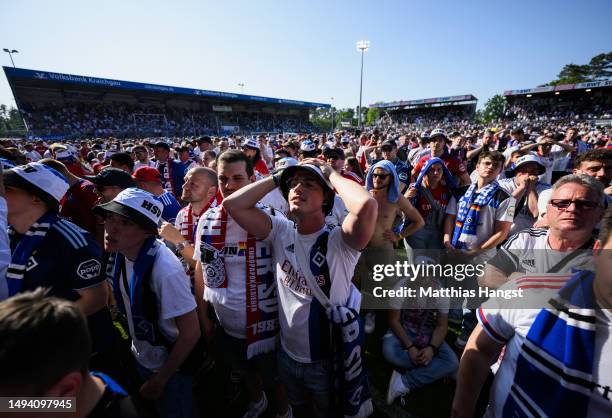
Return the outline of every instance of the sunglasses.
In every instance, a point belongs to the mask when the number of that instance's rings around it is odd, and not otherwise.
[[[385,174],[373,173],[372,176],[374,178],[378,178],[383,179],[383,180],[389,176],[389,174]]]
[[[380,149],[384,152],[390,152],[394,149],[392,147],[384,146]]]
[[[558,209],[565,210],[573,203],[577,210],[591,210],[600,206],[598,202],[596,202],[585,200],[556,199],[549,200],[551,205]]]

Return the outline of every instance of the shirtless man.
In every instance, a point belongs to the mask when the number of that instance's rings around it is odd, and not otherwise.
[[[424,226],[424,221],[420,214],[412,205],[409,200],[399,193],[399,179],[392,163],[387,160],[383,160],[375,164],[369,172],[367,178],[367,183],[366,188],[377,201],[379,209],[376,227],[373,236],[368,245],[368,248],[381,248],[392,249],[394,244],[420,229]],[[398,233],[392,231],[393,224],[397,214],[404,216],[412,222]]]
[[[359,261],[356,270],[356,276],[360,279],[367,276],[375,264],[394,264],[394,245],[424,226],[424,221],[420,214],[400,192],[399,178],[395,169],[394,164],[387,160],[382,160],[372,166],[366,178],[366,188],[378,203],[378,215],[374,233]],[[375,317],[373,312],[367,312],[365,316],[365,332],[369,334],[373,332],[375,325]],[[393,225],[397,215],[403,216],[410,221],[399,233],[393,231]]]

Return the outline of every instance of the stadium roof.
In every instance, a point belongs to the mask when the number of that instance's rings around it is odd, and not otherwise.
[[[330,104],[257,96],[207,90],[190,88],[169,86],[110,79],[79,75],[68,74],[9,67],[3,67],[7,79],[12,86],[11,79],[23,79],[40,80],[65,84],[76,84],[95,87],[105,87],[117,89],[146,91],[160,93],[177,94],[205,98],[214,98],[228,100],[253,101],[266,103],[289,105],[314,108],[318,107],[329,108]]]
[[[471,94],[469,95],[450,96],[434,98],[413,100],[391,102],[385,103],[377,103],[369,105],[369,107],[374,108],[379,108],[396,107],[417,105],[445,103],[477,100],[477,98]]]
[[[612,80],[607,80],[605,81],[599,81],[582,83],[572,84],[566,84],[554,86],[550,86],[538,87],[526,89],[514,90],[510,90],[504,91],[504,96],[512,96],[529,94],[542,93],[557,91],[577,90],[582,89],[589,89],[607,87],[612,87]]]

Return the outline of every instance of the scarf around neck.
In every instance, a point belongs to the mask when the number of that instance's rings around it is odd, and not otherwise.
[[[148,311],[147,306],[156,306],[158,301],[144,300],[152,296],[149,291],[150,279],[156,256],[161,243],[154,237],[150,237],[144,242],[134,263],[132,274],[130,278],[122,277],[125,273],[125,256],[118,252],[112,255],[108,262],[113,266],[112,274],[113,290],[118,308],[125,314],[127,314],[122,295],[120,280],[125,279],[124,288],[129,297],[131,315],[135,334],[133,338],[143,341],[147,341],[153,345],[170,345],[161,333],[157,322],[158,318],[151,318]]]
[[[275,349],[279,329],[277,292],[275,279],[273,275],[271,253],[268,245],[258,240],[252,235],[241,229],[243,234],[239,241],[236,256],[243,256],[245,263],[245,275],[246,299],[245,303],[247,324],[247,358]],[[224,255],[228,222],[228,213],[222,205],[207,211],[204,215],[204,222],[200,248],[203,274],[205,287],[204,292],[204,299],[212,303],[223,304],[227,301],[228,279],[226,273]]]
[[[477,229],[479,222],[480,211],[489,204],[499,187],[498,181],[493,181],[485,186],[475,198],[475,193],[478,186],[477,183],[472,183],[464,195],[459,199],[458,212],[451,242],[454,247],[460,249],[466,248],[466,244],[477,242]]]
[[[60,219],[56,213],[48,212],[35,221],[20,239],[12,253],[11,260],[6,273],[9,295],[12,296],[21,292],[24,277],[27,270],[29,260],[41,244],[50,228]],[[8,236],[14,236],[18,233],[9,225]]]

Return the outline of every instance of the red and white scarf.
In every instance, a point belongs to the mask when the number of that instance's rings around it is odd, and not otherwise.
[[[278,320],[278,307],[276,283],[273,273],[272,255],[270,246],[243,230],[244,236],[240,238],[239,242],[246,242],[245,261],[245,273],[246,299],[245,303],[247,324],[247,357],[251,358],[258,354],[273,350],[276,345],[279,325]],[[222,205],[205,212],[204,222],[200,245],[202,267],[205,287],[204,294],[204,299],[212,303],[226,303],[228,282],[223,253],[225,245],[228,222],[228,215]],[[231,278],[236,281],[243,278]]]

